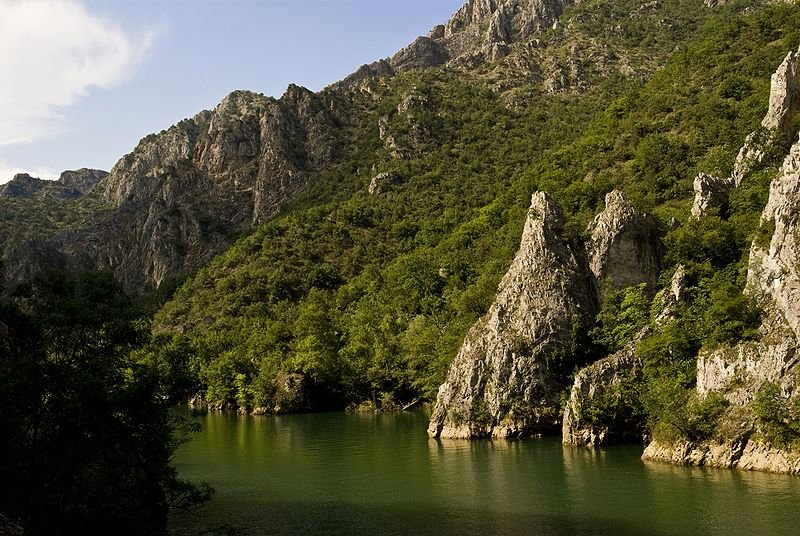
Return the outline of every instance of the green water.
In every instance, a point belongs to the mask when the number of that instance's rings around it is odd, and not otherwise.
[[[425,432],[427,421],[425,414],[352,415],[337,413],[266,417],[243,417],[232,414],[210,413],[200,418],[204,429],[178,451],[175,465],[184,477],[209,481],[217,490],[214,499],[198,513],[173,515],[170,526],[175,534],[196,534],[199,529],[230,524],[246,534],[494,535],[517,534],[566,535],[578,534],[777,535],[800,534],[800,478],[768,474],[681,467],[640,461],[640,447],[612,447],[598,451],[562,447],[558,438],[474,442],[429,440]]]

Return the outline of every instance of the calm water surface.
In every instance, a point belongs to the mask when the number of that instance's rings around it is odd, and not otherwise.
[[[317,414],[270,417],[245,417],[232,414],[209,413],[200,418],[204,429],[178,451],[175,464],[183,477],[211,482],[218,493],[199,513],[174,515],[169,525],[175,534],[197,534],[200,529],[230,524],[246,534],[368,534],[459,535],[466,534],[511,535],[633,534],[652,535],[800,535],[800,477],[683,467],[640,461],[640,447],[612,447],[598,451],[562,447],[558,438],[505,441],[435,441],[426,437],[427,415],[420,412],[381,415]]]

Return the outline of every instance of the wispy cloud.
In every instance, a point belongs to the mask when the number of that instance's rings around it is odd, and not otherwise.
[[[58,178],[60,174],[46,168],[27,169],[12,165],[0,159],[0,184],[10,181],[17,173],[26,173],[34,177],[47,180],[53,180]]]
[[[134,38],[115,23],[92,14],[78,0],[0,0],[0,146],[37,140],[59,129],[60,111],[87,95],[92,88],[111,88],[129,79],[156,37],[157,32],[153,31]]]

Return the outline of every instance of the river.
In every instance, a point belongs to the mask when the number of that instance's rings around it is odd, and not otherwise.
[[[176,452],[175,466],[184,478],[208,481],[217,490],[213,499],[197,512],[172,514],[169,529],[176,535],[197,534],[200,529],[227,526],[243,534],[408,535],[579,535],[800,535],[800,477],[687,467],[640,461],[640,446],[617,446],[596,450],[562,447],[558,438],[493,441],[437,441],[426,436],[427,415],[419,412],[380,415],[333,413],[264,417],[240,416],[229,413],[209,413],[200,417],[203,429]]]

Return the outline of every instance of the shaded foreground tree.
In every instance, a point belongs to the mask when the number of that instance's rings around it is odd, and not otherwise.
[[[91,272],[75,278],[53,273],[17,288],[9,298],[0,301],[0,478],[0,514],[22,526],[26,534],[157,534],[163,532],[170,506],[185,507],[205,501],[213,491],[205,484],[198,487],[179,480],[170,463],[172,454],[187,432],[188,423],[176,423],[169,413],[169,401],[154,368],[136,362],[130,352],[145,343],[149,332],[147,323],[109,273]]]

